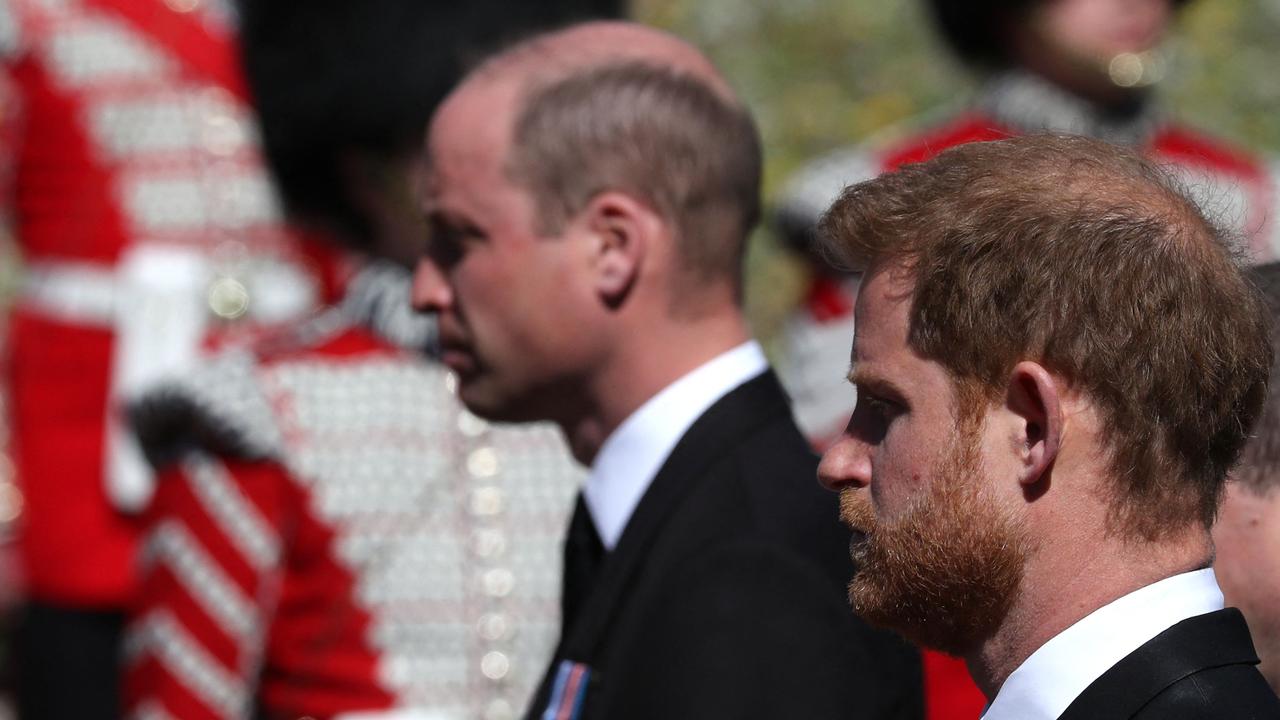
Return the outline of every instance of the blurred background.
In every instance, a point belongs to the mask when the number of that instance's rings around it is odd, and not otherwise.
[[[632,0],[633,16],[694,41],[716,60],[754,107],[766,149],[765,186],[766,206],[800,165],[827,151],[860,140],[888,140],[945,118],[963,106],[977,84],[974,75],[958,64],[939,39],[922,2],[860,0]],[[1159,89],[1165,102],[1177,118],[1241,146],[1265,153],[1280,152],[1280,25],[1280,0],[1204,0],[1186,5],[1166,46],[1171,65]],[[749,266],[749,303],[759,334],[771,340],[803,284],[803,270],[762,231],[757,233]]]
[[[839,147],[859,142],[887,142],[950,116],[966,105],[979,83],[975,75],[957,62],[940,41],[922,2],[866,0],[631,0],[630,14],[636,19],[669,30],[699,45],[718,63],[754,109],[766,148],[764,191],[768,208],[791,176],[808,161]],[[1191,0],[1180,14],[1165,48],[1170,66],[1158,89],[1163,102],[1176,118],[1260,155],[1274,164],[1280,141],[1280,0]],[[783,248],[766,225],[755,233],[748,261],[748,311],[765,346],[776,355],[781,325],[805,291],[810,265]],[[10,304],[22,266],[9,238],[0,236],[0,310]],[[8,513],[19,508],[4,496],[13,470],[0,452],[0,547],[3,551]],[[14,602],[6,568],[0,566],[0,610]],[[5,666],[6,636],[0,620],[0,668]],[[0,412],[0,450],[9,431]],[[4,315],[0,312],[0,354],[3,358]],[[0,552],[0,565],[9,561],[9,554]],[[7,716],[0,696],[0,720]]]
[[[788,177],[806,161],[856,140],[886,140],[942,118],[962,107],[978,84],[974,75],[958,64],[940,41],[921,2],[857,0],[632,0],[631,13],[637,19],[669,30],[698,44],[721,66],[752,105],[764,137],[766,156],[764,187],[766,206]],[[1206,0],[1191,3],[1183,12],[1166,46],[1172,63],[1161,88],[1164,101],[1178,118],[1239,145],[1267,154],[1280,152],[1280,24],[1280,0]],[[762,228],[755,236],[749,264],[749,305],[759,333],[769,342],[801,289],[804,270]],[[9,300],[19,264],[7,238],[0,247],[0,303]]]

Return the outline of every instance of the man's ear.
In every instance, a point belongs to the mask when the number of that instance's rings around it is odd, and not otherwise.
[[[580,216],[591,239],[591,260],[595,289],[600,298],[611,307],[619,307],[630,293],[640,275],[655,228],[655,213],[646,205],[625,193],[609,191],[600,194],[591,200]]]
[[[1052,374],[1037,362],[1023,361],[1015,366],[1010,377],[1007,398],[1007,406],[1017,419],[1017,436],[1015,440],[1020,450],[1020,462],[1019,481],[1027,492],[1038,493],[1048,489],[1042,482],[1046,480],[1060,449],[1064,425],[1062,392]]]

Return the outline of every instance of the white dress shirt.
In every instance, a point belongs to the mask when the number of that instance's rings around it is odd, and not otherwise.
[[[753,339],[722,354],[688,373],[652,397],[636,410],[606,439],[595,459],[584,487],[584,499],[605,548],[610,551],[614,548],[640,499],[680,439],[700,416],[722,397],[767,369],[767,361],[761,348]]]
[[[1225,603],[1212,569],[1203,569],[1170,577],[1130,593],[1096,610],[1048,641],[1025,660],[1006,680],[983,716],[983,720],[1056,720],[1085,689],[1119,661],[1165,630],[1185,619],[1222,609]]]

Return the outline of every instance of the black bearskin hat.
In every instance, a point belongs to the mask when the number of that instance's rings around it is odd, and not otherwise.
[[[288,210],[293,216],[334,228],[355,242],[369,237],[370,224],[348,198],[340,163],[352,151],[390,158],[406,152],[420,143],[430,114],[470,65],[488,52],[527,34],[584,19],[622,16],[626,0],[471,0],[449,3],[432,0],[239,0],[242,58],[262,129],[264,151]]]

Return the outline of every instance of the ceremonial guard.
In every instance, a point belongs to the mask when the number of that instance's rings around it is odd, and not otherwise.
[[[930,0],[929,7],[946,43],[985,80],[972,102],[961,114],[893,140],[839,149],[809,164],[789,181],[774,212],[773,225],[788,245],[811,258],[809,284],[802,302],[791,312],[782,329],[779,375],[791,395],[797,422],[816,448],[825,448],[842,433],[855,401],[846,379],[857,279],[831,268],[811,253],[814,226],[844,187],[908,163],[923,161],[952,146],[1041,131],[1081,134],[1142,148],[1156,158],[1176,167],[1201,203],[1249,238],[1249,248],[1258,261],[1280,258],[1280,193],[1275,182],[1280,173],[1260,158],[1176,122],[1161,105],[1152,87],[1162,78],[1167,64],[1158,45],[1174,15],[1186,0],[1156,0],[1138,3],[1095,3],[1037,0]],[[926,708],[931,720],[964,720],[978,717],[984,702],[959,661],[925,652]]]
[[[432,329],[425,318],[408,315],[407,272],[378,265],[360,273],[343,305],[289,332],[235,352],[151,396],[139,409],[138,425],[148,451],[164,467],[144,555],[143,601],[128,629],[125,653],[128,707],[135,717],[216,718],[324,718],[397,709],[400,713],[357,717],[510,719],[523,707],[558,636],[560,533],[581,476],[551,426],[495,427],[465,412],[454,398],[446,370],[420,357]]]
[[[148,519],[141,598],[125,634],[126,704],[131,716],[143,718],[330,718],[406,720],[499,720],[516,717],[533,691],[559,634],[561,533],[583,474],[551,426],[496,427],[466,412],[454,396],[452,378],[436,360],[434,321],[412,314],[406,267],[423,250],[428,232],[408,187],[427,117],[478,48],[533,28],[607,10],[598,1],[532,4],[495,0],[448,7],[406,0],[313,4],[247,0],[241,3],[245,65],[259,109],[267,153],[292,216],[371,256],[395,259],[368,265],[354,277],[341,304],[310,320],[228,351],[201,369],[148,395],[133,417],[150,459],[164,469]]]
[[[16,525],[26,602],[18,621],[14,660],[23,717],[117,717],[117,644],[123,609],[135,591],[136,513],[147,503],[153,485],[146,465],[120,418],[119,407],[159,379],[189,369],[202,345],[293,319],[323,304],[334,264],[283,227],[279,206],[258,151],[253,117],[234,42],[236,15],[220,0],[2,0],[0,8],[0,201],[4,220],[22,255],[24,269],[9,329],[7,375],[15,484],[1,492]]]

